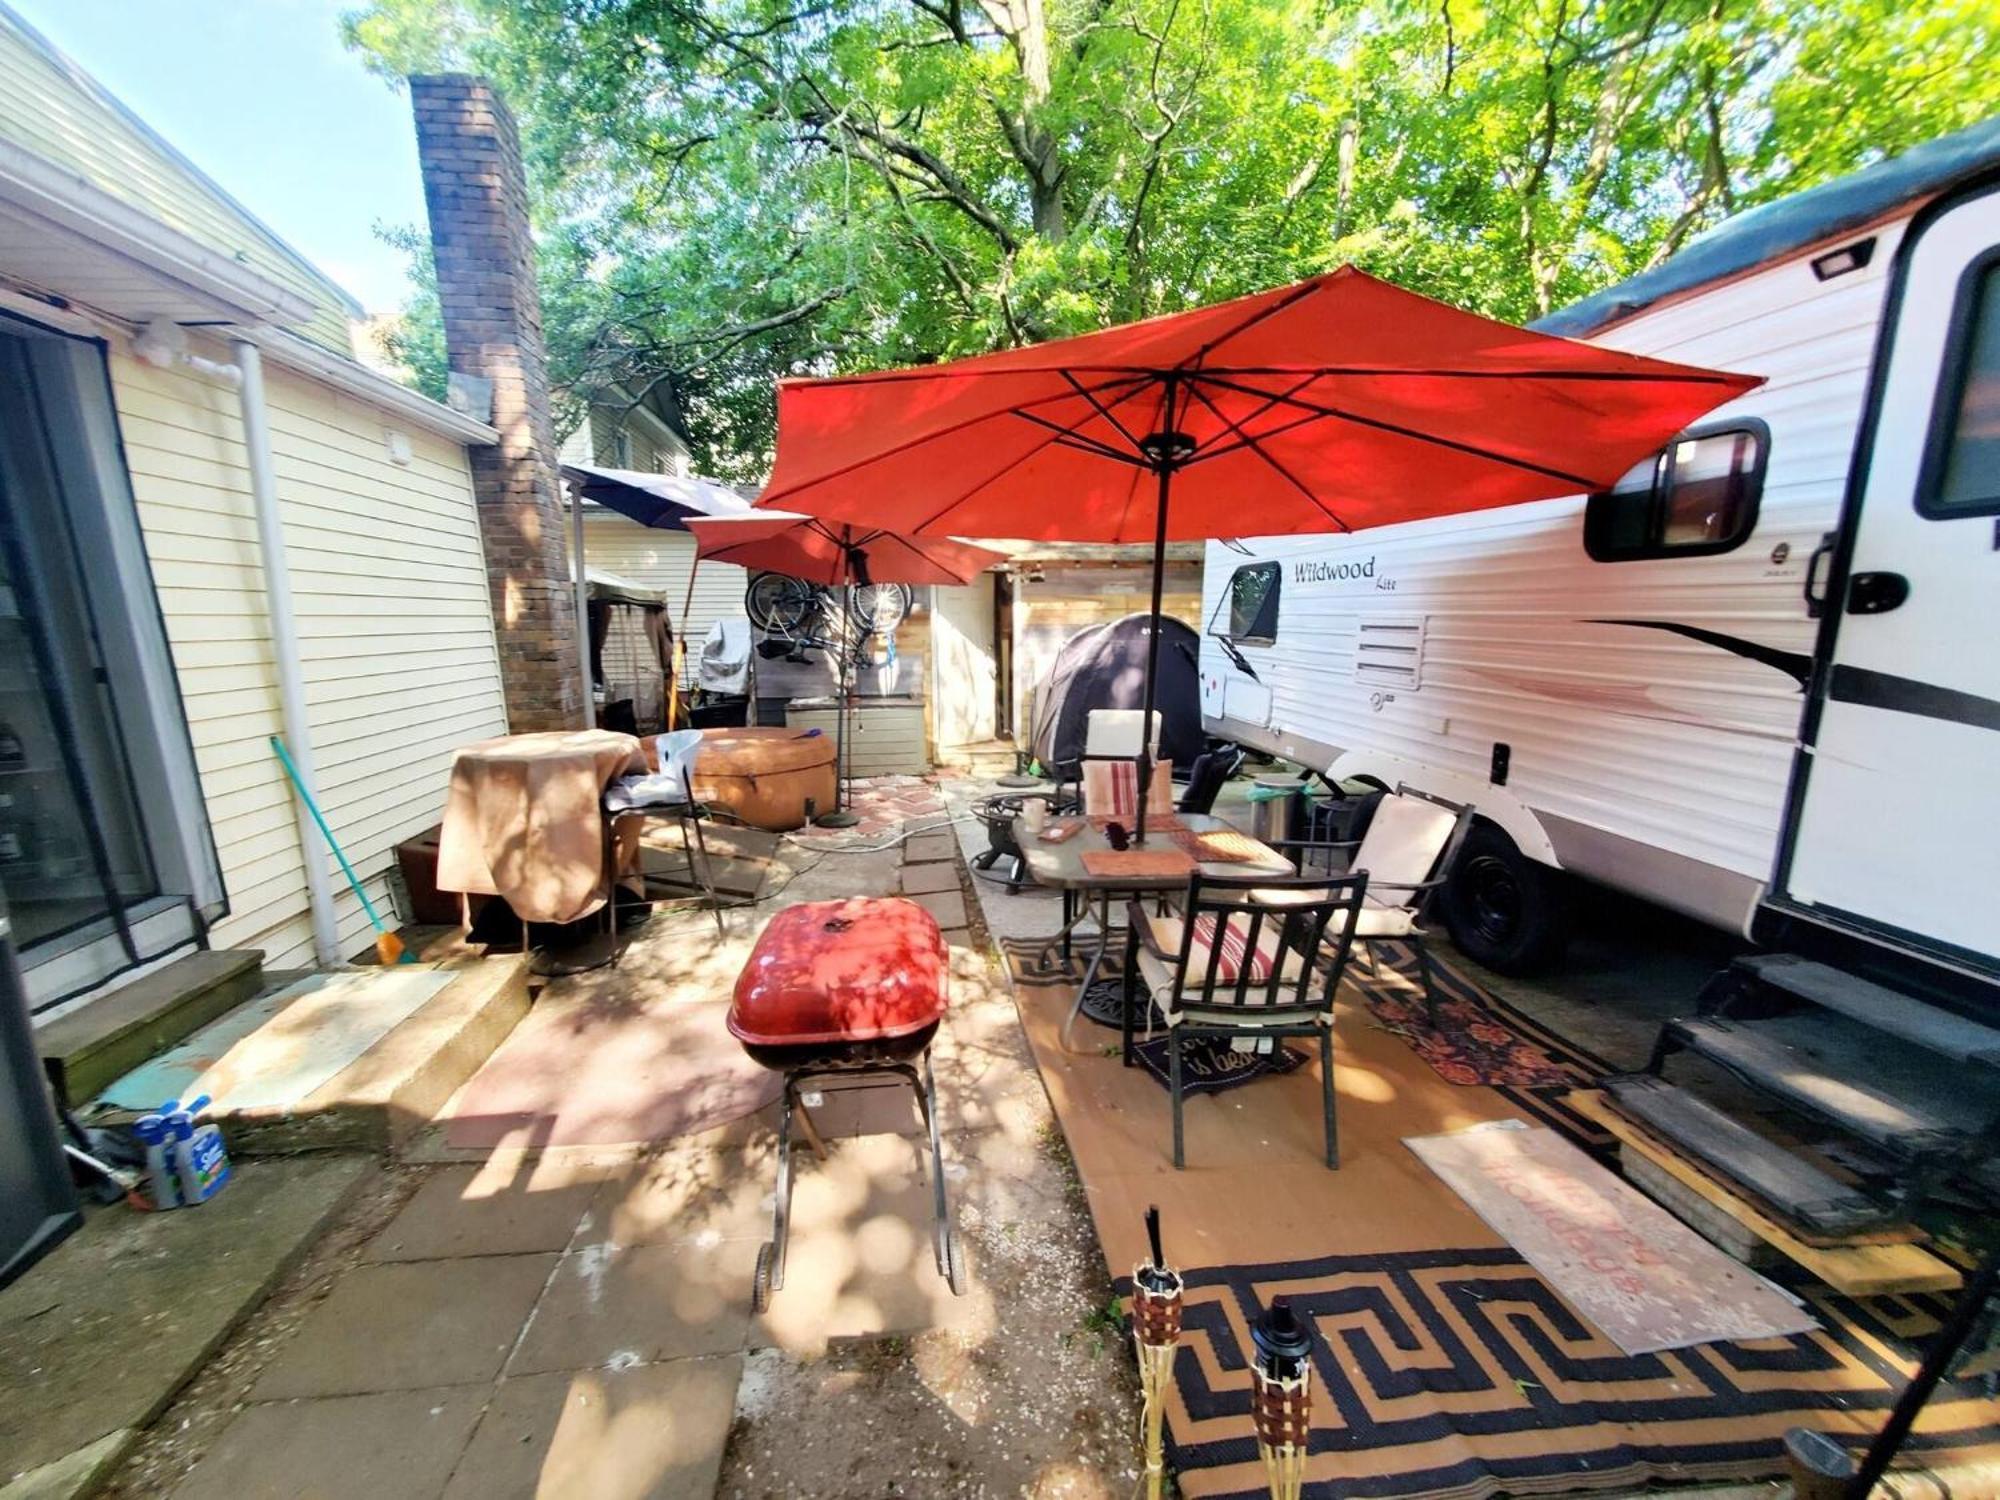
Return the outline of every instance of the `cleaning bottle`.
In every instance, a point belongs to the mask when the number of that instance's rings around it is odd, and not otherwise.
[[[156,1210],[172,1209],[181,1206],[179,1183],[173,1164],[168,1138],[167,1120],[163,1111],[140,1116],[131,1126],[145,1153],[145,1195],[149,1207]]]
[[[226,1185],[231,1169],[219,1126],[212,1123],[196,1127],[193,1119],[211,1100],[205,1094],[183,1109],[171,1106],[164,1110],[174,1171],[180,1185],[182,1206],[194,1206],[208,1201]]]

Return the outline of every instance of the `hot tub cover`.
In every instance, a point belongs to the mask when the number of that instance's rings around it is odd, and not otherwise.
[[[764,931],[738,979],[727,1023],[730,1032],[746,1044],[766,1046],[819,1045],[900,1037],[936,1023],[946,1011],[948,954],[937,922],[923,907],[902,898],[854,898],[795,905],[779,913]]]

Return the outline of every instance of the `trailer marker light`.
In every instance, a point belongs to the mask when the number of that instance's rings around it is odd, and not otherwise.
[[[1823,282],[1866,267],[1871,261],[1876,241],[1872,236],[1813,258],[1809,264],[1817,281]]]

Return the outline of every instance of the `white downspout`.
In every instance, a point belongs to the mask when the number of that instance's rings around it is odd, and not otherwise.
[[[250,483],[257,524],[285,742],[306,791],[317,801],[317,784],[287,562],[275,482],[260,351],[255,344],[239,338],[233,342]],[[320,834],[301,798],[291,795],[307,883],[315,956],[320,968],[343,967],[326,854]]]
[[[581,487],[569,482],[571,501],[573,576],[575,604],[575,621],[582,676],[582,708],[584,729],[596,728],[596,721],[588,613],[587,567],[585,553]]]

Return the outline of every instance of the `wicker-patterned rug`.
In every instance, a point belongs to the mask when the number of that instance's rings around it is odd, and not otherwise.
[[[1266,1494],[1250,1421],[1248,1326],[1271,1297],[1284,1292],[1313,1325],[1316,1345],[1308,1496],[1412,1499],[1600,1490],[1664,1482],[1767,1479],[1782,1474],[1781,1436],[1794,1425],[1821,1428],[1858,1447],[1880,1426],[1947,1305],[1939,1295],[1848,1299],[1804,1283],[1795,1287],[1821,1326],[1802,1335],[1627,1356],[1585,1320],[1402,1145],[1402,1139],[1501,1118],[1535,1119],[1601,1151],[1605,1137],[1561,1105],[1561,1089],[1601,1077],[1603,1066],[1453,973],[1443,975],[1464,1024],[1495,1027],[1492,1049],[1533,1048],[1564,1076],[1562,1086],[1456,1084],[1370,1013],[1415,993],[1415,974],[1394,963],[1347,986],[1336,1032],[1341,1170],[1321,1167],[1318,1063],[1187,1104],[1188,1170],[1176,1173],[1168,1160],[1167,1099],[1143,1070],[1128,1069],[1083,1025],[1071,1052],[1058,1039],[1075,981],[1026,970],[1035,944],[1011,946],[1021,1015],[1083,1180],[1112,1275],[1123,1278],[1144,1255],[1143,1215],[1148,1203],[1162,1208],[1169,1255],[1185,1273],[1189,1297],[1169,1411],[1170,1459],[1183,1495],[1251,1499]],[[1947,1383],[1921,1417],[1904,1462],[1926,1465],[2000,1459],[2000,1405],[1977,1383]]]

